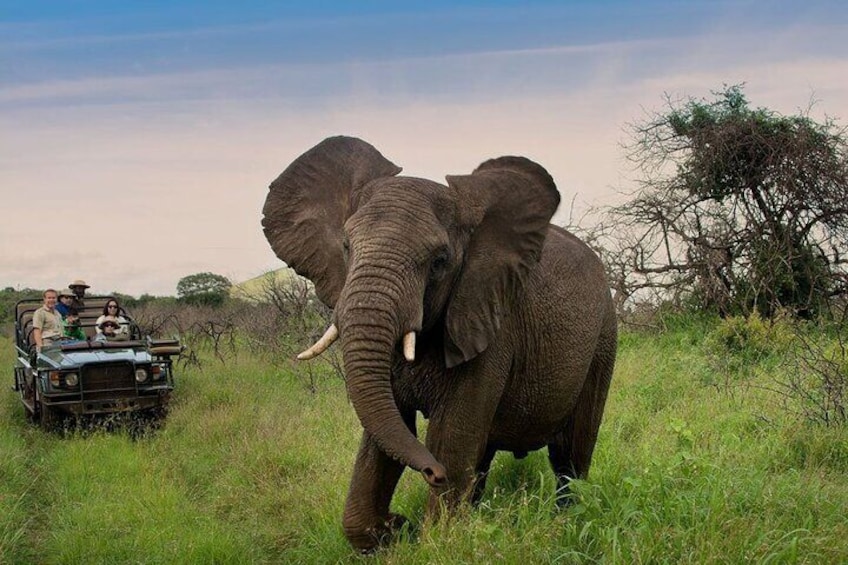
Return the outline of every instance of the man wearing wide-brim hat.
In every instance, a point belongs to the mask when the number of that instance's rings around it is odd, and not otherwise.
[[[69,289],[74,293],[74,299],[72,305],[79,310],[83,310],[85,306],[84,301],[86,289],[90,288],[83,279],[77,279],[69,284]]]

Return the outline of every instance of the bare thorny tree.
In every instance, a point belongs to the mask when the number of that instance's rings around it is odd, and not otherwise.
[[[256,288],[245,297],[265,311],[263,331],[253,331],[252,335],[260,347],[276,349],[283,358],[290,359],[316,342],[331,323],[332,311],[317,298],[309,281],[287,270],[286,271],[267,273]],[[341,377],[343,373],[341,358],[335,348],[331,348],[322,357],[330,368],[333,374]],[[300,372],[306,376],[310,389],[315,389],[319,371],[314,363],[297,364]]]
[[[240,319],[244,317],[240,304],[233,307],[217,307],[179,303],[148,303],[133,310],[133,317],[143,335],[158,337],[178,337],[185,348],[178,361],[184,366],[202,366],[197,352],[207,345],[215,357],[222,363],[236,354],[236,330]]]
[[[638,172],[638,189],[625,204],[605,210],[601,221],[585,235],[603,255],[621,311],[637,300],[671,301],[690,300],[692,306],[726,315],[756,310],[767,317],[784,308],[804,317],[812,317],[827,309],[832,298],[848,294],[846,247],[848,243],[848,147],[844,129],[828,118],[821,124],[809,118],[809,112],[787,117],[765,109],[750,109],[740,86],[731,86],[716,94],[716,101],[666,99],[666,112],[652,114],[646,122],[632,125],[633,140],[625,147]]]

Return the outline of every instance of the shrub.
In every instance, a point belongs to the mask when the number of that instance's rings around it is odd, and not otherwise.
[[[787,316],[779,316],[772,320],[763,319],[756,311],[749,316],[730,316],[720,321],[707,335],[704,341],[705,353],[713,372],[707,376],[707,383],[727,392],[734,385],[748,382],[758,364],[772,357],[778,361],[791,350],[795,334],[792,320]]]
[[[808,422],[828,426],[844,426],[848,421],[848,345],[841,333],[835,338],[828,338],[822,335],[819,339],[798,333],[798,347],[793,351],[791,370],[776,378],[776,391],[783,396],[785,406]]]

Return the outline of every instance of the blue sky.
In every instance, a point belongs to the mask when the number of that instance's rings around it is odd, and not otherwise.
[[[0,2],[0,187],[4,220],[0,225],[0,286],[57,286],[82,276],[98,291],[173,294],[180,276],[210,270],[240,281],[280,265],[263,239],[259,222],[267,186],[292,159],[328,135],[351,134],[367,139],[409,174],[442,180],[444,175],[468,172],[484,159],[501,154],[525,154],[549,168],[564,196],[559,221],[593,204],[611,202],[632,184],[632,172],[620,149],[627,125],[662,107],[664,95],[704,97],[724,84],[744,83],[751,103],[791,114],[817,100],[812,115],[848,118],[848,6],[836,1],[466,2],[131,2],[127,1]],[[55,214],[55,226],[45,226],[44,211]]]

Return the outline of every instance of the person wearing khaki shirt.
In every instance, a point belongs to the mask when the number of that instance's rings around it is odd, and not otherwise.
[[[44,303],[42,307],[35,311],[33,315],[33,336],[36,346],[36,350],[40,352],[44,345],[48,345],[61,338],[63,331],[63,324],[61,316],[55,308],[58,296],[54,289],[49,289],[44,291],[43,295]]]

